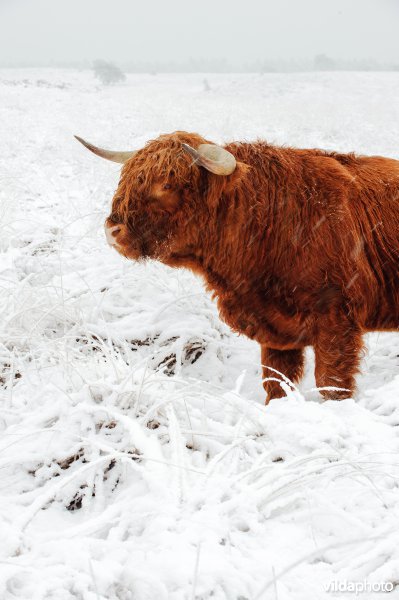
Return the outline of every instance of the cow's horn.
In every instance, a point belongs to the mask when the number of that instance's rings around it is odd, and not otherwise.
[[[184,143],[182,145],[185,151],[189,153],[196,163],[211,172],[218,175],[229,175],[236,169],[236,159],[232,154],[220,146],[211,144],[200,144],[196,150],[189,145]]]
[[[101,157],[114,162],[120,163],[124,163],[135,155],[138,151],[112,151],[99,148],[86,141],[79,136],[75,135],[74,137],[82,144],[88,149],[95,154]]]

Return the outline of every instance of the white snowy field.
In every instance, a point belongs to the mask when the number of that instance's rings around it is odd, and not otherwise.
[[[323,402],[314,387],[312,355],[309,351],[307,375],[298,389],[264,407],[257,344],[232,333],[219,319],[215,305],[193,274],[153,263],[137,264],[124,260],[106,245],[102,228],[118,178],[119,167],[89,154],[72,137],[76,133],[101,146],[132,150],[161,133],[181,129],[198,132],[216,142],[263,137],[276,143],[399,157],[399,73],[205,75],[211,89],[205,92],[204,75],[131,75],[123,85],[101,88],[89,72],[0,69],[0,600],[240,600],[322,600],[335,597],[352,598],[350,583],[364,584],[363,600],[399,596],[399,333],[376,333],[368,336],[356,397],[340,402]]]

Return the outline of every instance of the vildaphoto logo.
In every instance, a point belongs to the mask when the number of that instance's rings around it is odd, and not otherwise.
[[[393,591],[395,585],[391,582],[371,582],[366,580],[362,581],[338,580],[333,580],[324,585],[325,591],[331,593],[343,593],[341,592],[351,593],[358,595],[368,592],[380,593],[388,593]]]

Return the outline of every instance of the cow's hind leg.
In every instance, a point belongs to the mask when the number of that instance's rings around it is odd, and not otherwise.
[[[314,344],[315,358],[315,374],[316,384],[318,388],[329,387],[344,388],[340,390],[320,390],[325,399],[338,400],[351,397],[355,387],[355,376],[358,371],[360,360],[360,352],[363,346],[361,333],[358,328],[342,315],[338,315],[336,319],[329,318],[319,324],[319,330]]]
[[[263,379],[263,386],[267,394],[266,403],[267,405],[271,399],[282,397],[286,395],[284,390],[278,381],[285,381],[279,373],[281,373],[292,382],[298,382],[303,375],[304,365],[304,349],[278,350],[268,347],[262,344],[261,347],[261,355]]]

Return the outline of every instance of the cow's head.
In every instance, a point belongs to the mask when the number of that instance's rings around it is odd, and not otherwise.
[[[118,187],[113,199],[111,213],[104,224],[108,243],[124,256],[134,259],[147,258],[155,258],[163,260],[173,253],[184,252],[184,245],[188,243],[187,231],[201,233],[197,227],[199,213],[209,213],[212,202],[221,197],[226,186],[232,185],[242,167],[238,166],[233,155],[222,147],[210,143],[198,135],[184,132],[174,132],[160,137],[147,143],[145,147],[135,152],[114,152],[98,148],[77,137],[89,150],[106,159],[124,164]]]

